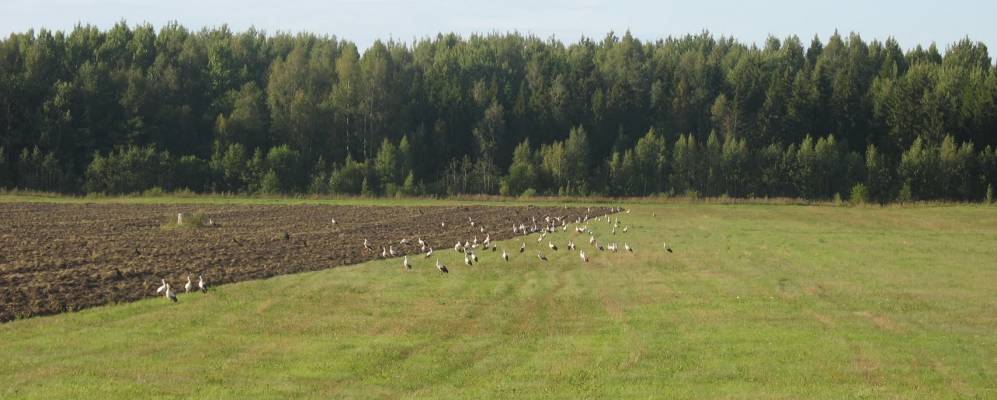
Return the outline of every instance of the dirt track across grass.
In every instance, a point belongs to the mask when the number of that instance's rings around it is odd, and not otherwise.
[[[609,208],[478,206],[426,207],[336,206],[310,205],[157,205],[0,203],[0,321],[82,309],[110,303],[125,302],[153,296],[163,277],[181,291],[189,272],[196,283],[198,273],[214,285],[358,263],[379,257],[381,246],[391,245],[408,255],[420,251],[415,239],[424,238],[435,250],[451,249],[457,240],[484,239],[487,232],[494,241],[513,237],[512,224],[532,224],[534,216],[541,224],[545,217],[562,217],[572,223],[577,217],[605,215]],[[164,229],[163,225],[175,220],[177,212],[202,213],[219,225],[215,227]],[[365,237],[377,251],[364,250]],[[402,238],[410,239],[407,245],[398,244]],[[476,222],[473,228],[467,218]]]

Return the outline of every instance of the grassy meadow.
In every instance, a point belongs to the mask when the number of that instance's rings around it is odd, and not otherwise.
[[[777,205],[639,204],[618,218],[630,231],[612,236],[607,222],[590,222],[601,242],[629,243],[636,252],[597,252],[573,229],[552,236],[562,250],[545,252],[551,262],[536,260],[536,235],[525,238],[529,251],[518,254],[519,239],[498,243],[513,254],[508,265],[495,252],[480,253],[481,263],[467,268],[453,249],[436,251],[452,272],[440,276],[430,260],[414,256],[414,271],[403,271],[400,258],[222,286],[206,294],[181,294],[177,305],[159,298],[46,317],[24,319],[0,325],[0,398],[475,398],[825,398],[997,398],[997,207],[973,206],[866,208]],[[563,245],[574,236],[592,260],[585,264]],[[676,252],[668,254],[661,247],[666,240]]]

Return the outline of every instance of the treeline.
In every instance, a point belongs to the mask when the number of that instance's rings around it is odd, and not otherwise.
[[[396,195],[479,193],[640,196],[658,193],[827,199],[837,196],[865,201],[940,199],[978,200],[991,198],[997,172],[997,73],[985,45],[964,39],[940,51],[933,45],[904,52],[895,40],[865,42],[857,35],[832,35],[825,44],[816,37],[806,46],[796,37],[768,39],[761,48],[705,33],[642,43],[628,34],[569,44],[515,34],[462,37],[450,34],[408,43],[378,41],[362,53],[349,41],[314,35],[265,34],[254,29],[235,34],[226,27],[193,32],[173,23],[158,29],[121,23],[106,31],[82,25],[67,33],[44,31],[14,34],[0,42],[0,186],[62,192],[133,193],[153,188],[204,192],[325,193]]]

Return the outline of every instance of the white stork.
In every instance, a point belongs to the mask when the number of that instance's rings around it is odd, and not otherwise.
[[[177,302],[176,292],[172,289],[168,283],[166,283],[165,286],[165,297],[173,302]]]

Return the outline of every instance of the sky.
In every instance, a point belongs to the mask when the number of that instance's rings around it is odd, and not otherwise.
[[[705,0],[623,1],[593,0],[565,1],[432,0],[422,1],[391,0],[165,0],[0,0],[0,35],[42,28],[69,31],[78,23],[91,24],[105,29],[122,20],[131,24],[150,23],[157,28],[172,20],[194,30],[226,24],[236,32],[253,26],[267,32],[308,32],[331,35],[355,42],[362,50],[378,39],[392,39],[408,42],[443,32],[470,33],[517,32],[572,43],[583,37],[601,39],[610,31],[620,34],[628,30],[636,37],[648,40],[708,31],[718,35],[731,36],[742,42],[762,45],[768,36],[785,37],[797,34],[806,44],[816,33],[825,41],[836,29],[843,34],[855,32],[867,40],[895,37],[904,49],[936,43],[940,49],[966,36],[986,44],[993,54],[997,41],[997,1],[969,0],[928,1],[784,0],[760,1]]]

